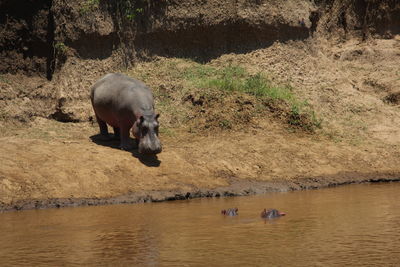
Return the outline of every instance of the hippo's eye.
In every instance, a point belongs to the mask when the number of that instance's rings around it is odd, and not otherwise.
[[[149,130],[148,127],[144,126],[143,125],[142,130],[143,135],[147,134],[148,130]]]

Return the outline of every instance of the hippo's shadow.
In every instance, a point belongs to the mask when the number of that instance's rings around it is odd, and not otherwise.
[[[117,149],[119,149],[120,142],[117,138],[108,140],[104,140],[101,134],[97,134],[89,137],[92,141],[98,145],[105,146]]]
[[[137,149],[138,148],[135,148],[127,152],[131,153],[133,157],[137,158],[141,163],[149,167],[159,167],[161,163],[162,162],[158,159],[157,155],[150,155],[152,154],[146,155],[140,154]],[[91,136],[90,137],[91,140],[98,145],[105,146],[120,150],[120,141],[117,139],[106,140],[102,140],[100,133],[95,135]],[[134,139],[130,138],[132,143],[135,143]]]
[[[141,163],[149,167],[159,167],[161,163],[161,162],[156,155],[149,154],[147,155],[140,154],[137,150],[138,149],[135,149],[129,152],[133,153],[132,154],[132,156],[136,157]]]

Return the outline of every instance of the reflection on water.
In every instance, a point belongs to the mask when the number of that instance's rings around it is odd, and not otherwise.
[[[6,213],[0,214],[0,266],[204,266],[348,266],[394,266],[400,264],[400,183],[391,184],[355,185],[337,188],[308,191],[270,194],[262,196],[213,199],[204,199],[159,203],[39,210]],[[265,221],[259,217],[262,208],[276,208],[286,212],[287,216],[271,221]],[[239,207],[239,217],[223,217],[219,210],[230,207]]]

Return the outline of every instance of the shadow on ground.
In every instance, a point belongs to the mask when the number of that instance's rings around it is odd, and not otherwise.
[[[132,149],[134,150],[126,151],[131,153],[133,157],[137,158],[141,163],[148,167],[159,167],[161,163],[162,162],[158,159],[157,155],[150,155],[152,154],[146,155],[140,154],[137,149],[137,148]],[[101,134],[91,135],[90,138],[91,140],[98,145],[104,146],[120,150],[120,141],[117,139],[113,139],[108,141],[102,140],[101,139]],[[134,139],[130,138],[132,143],[135,143]]]

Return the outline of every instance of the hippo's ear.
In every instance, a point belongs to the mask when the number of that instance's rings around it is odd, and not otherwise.
[[[141,124],[142,124],[144,120],[144,117],[142,116],[141,115],[139,119],[140,123]]]
[[[160,115],[158,112],[155,116],[155,120],[157,120],[157,122]]]

